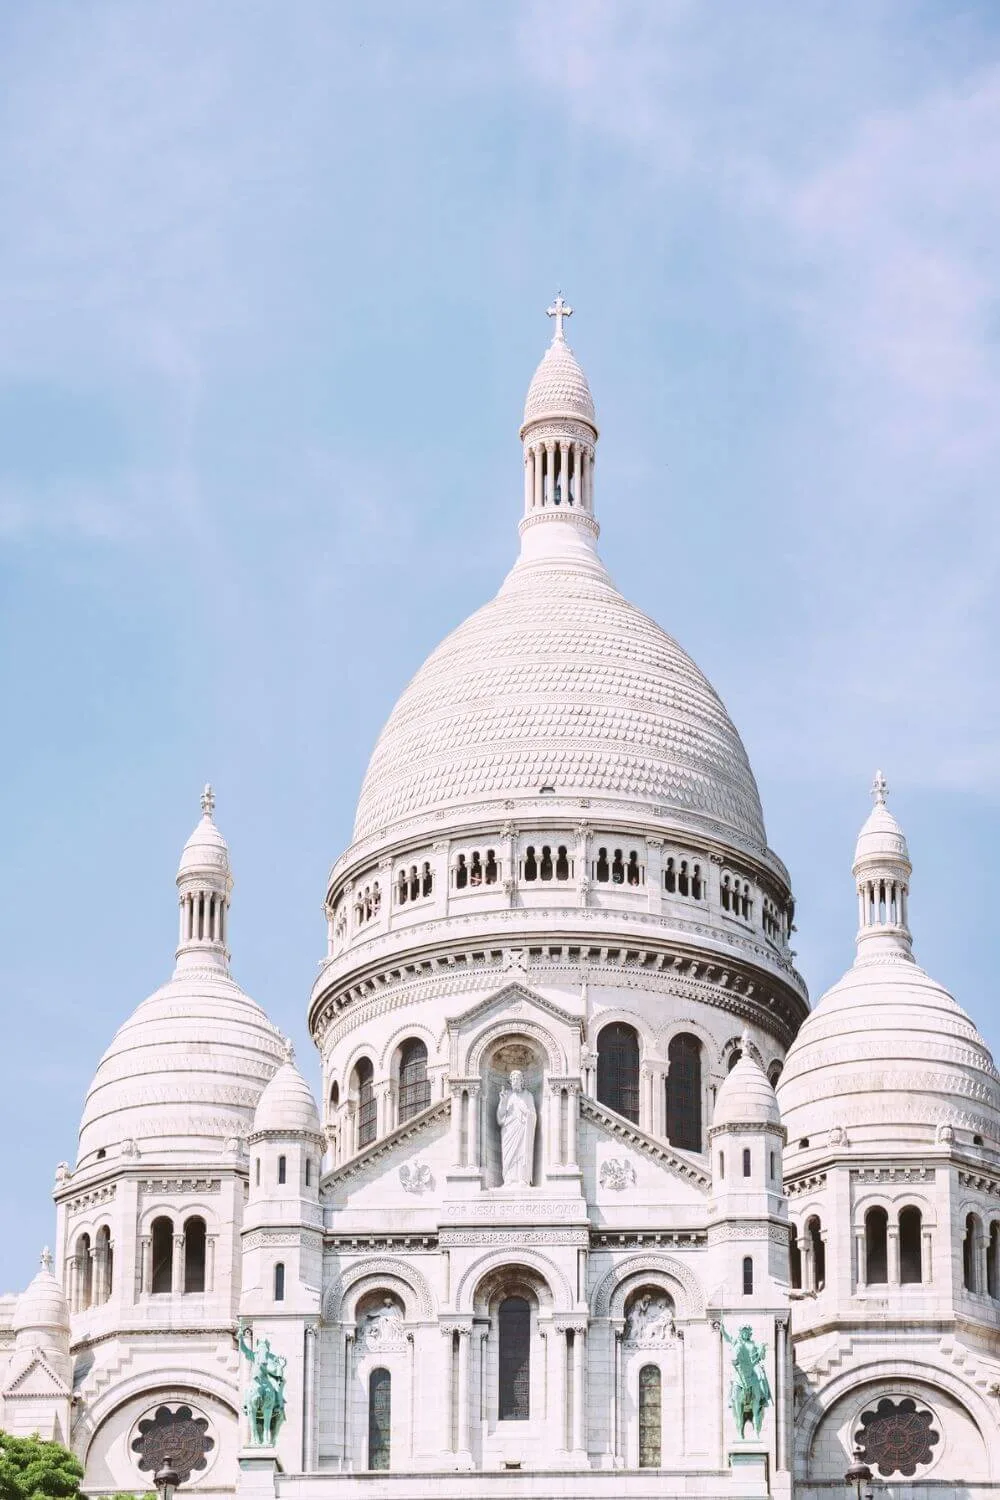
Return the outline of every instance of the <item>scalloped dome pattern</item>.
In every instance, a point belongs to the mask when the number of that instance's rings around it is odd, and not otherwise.
[[[554,565],[513,569],[499,594],[462,624],[433,652],[402,694],[374,749],[359,799],[354,830],[355,840],[442,807],[536,795],[542,784],[554,787],[557,795],[634,801],[644,809],[665,805],[688,817],[708,819],[716,830],[762,850],[766,844],[760,801],[745,749],[717,694],[685,652],[651,619],[624,599],[605,576]]]
[[[596,427],[595,407],[587,379],[572,350],[564,338],[557,337],[546,351],[534,374],[526,397],[523,420],[523,425],[552,416],[576,417]]]

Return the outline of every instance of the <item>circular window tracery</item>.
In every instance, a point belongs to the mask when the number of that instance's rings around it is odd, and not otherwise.
[[[863,1461],[876,1467],[880,1476],[887,1478],[897,1473],[906,1478],[912,1477],[919,1466],[931,1463],[934,1457],[933,1448],[940,1440],[940,1434],[932,1425],[934,1418],[929,1410],[919,1410],[915,1400],[907,1397],[896,1402],[889,1398],[880,1399],[876,1407],[863,1412],[854,1439],[861,1449]]]
[[[154,1473],[162,1466],[165,1457],[169,1457],[181,1484],[187,1482],[193,1472],[204,1470],[208,1461],[207,1456],[215,1447],[215,1441],[208,1433],[209,1419],[195,1415],[190,1405],[183,1404],[173,1409],[165,1404],[157,1407],[153,1416],[140,1420],[130,1448],[137,1457],[137,1466],[140,1471]]]

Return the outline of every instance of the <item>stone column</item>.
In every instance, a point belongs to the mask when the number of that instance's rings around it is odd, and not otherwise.
[[[651,1114],[651,1072],[648,1067],[642,1066],[640,1074],[639,1128],[648,1134],[652,1133]]]
[[[659,838],[646,838],[646,874],[647,906],[650,913],[661,913],[663,889],[662,860],[663,840]]]
[[[787,1319],[777,1318],[776,1323],[775,1356],[775,1392],[776,1466],[778,1470],[787,1470],[788,1466],[787,1420],[788,1414],[786,1410],[788,1397],[787,1388]]]
[[[552,1427],[554,1448],[559,1452],[565,1452],[568,1446],[567,1440],[566,1401],[567,1345],[566,1329],[555,1324],[548,1340],[551,1363],[550,1374],[550,1389],[552,1393]]]
[[[317,1411],[316,1406],[317,1378],[316,1380],[318,1331],[314,1324],[306,1324],[304,1332],[303,1397],[303,1417],[302,1460],[304,1472],[309,1473],[316,1470]]]
[[[470,1440],[470,1363],[471,1327],[461,1326],[456,1329],[458,1336],[458,1388],[457,1445],[459,1454],[464,1457],[471,1457]]]
[[[532,449],[533,479],[533,509],[540,509],[543,504],[543,470],[542,457],[539,445],[535,444]]]
[[[933,1237],[932,1230],[928,1227],[922,1227],[922,1264],[921,1269],[923,1282],[930,1285],[933,1280],[933,1261],[932,1257]]]
[[[217,1240],[217,1235],[207,1235],[206,1240],[206,1256],[205,1289],[207,1293],[215,1292],[215,1283]]]
[[[173,1235],[173,1245],[171,1291],[174,1294],[183,1294],[185,1289],[184,1276],[184,1261],[185,1237],[182,1233]]]
[[[900,1253],[898,1225],[890,1225],[887,1232],[888,1242],[888,1282],[890,1286],[900,1286]]]
[[[624,1404],[622,1386],[623,1373],[622,1344],[624,1324],[620,1323],[613,1327],[613,1377],[612,1451],[615,1468],[624,1466]]]
[[[801,1262],[803,1291],[811,1291],[815,1289],[812,1241],[810,1236],[806,1236],[798,1240]]]
[[[555,1167],[561,1164],[560,1138],[561,1134],[561,1105],[562,1089],[561,1084],[550,1079],[548,1085],[548,1098],[546,1139],[543,1143],[543,1157],[548,1167]]]
[[[455,1330],[452,1324],[438,1326],[444,1342],[444,1367],[440,1398],[443,1426],[441,1453],[450,1454],[454,1452],[454,1404],[455,1400],[454,1379],[454,1352]]]
[[[866,1241],[864,1227],[855,1229],[855,1248],[856,1268],[855,1289],[859,1290],[867,1285],[866,1248]]]
[[[585,1335],[585,1326],[581,1323],[573,1326],[573,1397],[572,1408],[572,1450],[577,1453],[586,1452],[585,1425],[585,1395],[584,1391],[585,1373],[584,1347]]]
[[[344,1347],[344,1401],[343,1424],[343,1461],[345,1470],[349,1471],[353,1470],[354,1443],[353,1418],[354,1397],[353,1376],[353,1359],[356,1333],[354,1329],[345,1330]]]
[[[554,463],[555,443],[552,439],[545,441],[546,465],[546,474],[543,491],[543,505],[552,506],[554,502],[555,461]]]
[[[533,495],[533,479],[531,449],[525,451],[524,460],[524,504],[525,514],[529,513],[532,507]]]
[[[451,1085],[451,1110],[450,1123],[451,1157],[452,1166],[459,1169],[462,1165],[461,1134],[462,1088],[454,1082]]]
[[[976,1290],[981,1296],[986,1296],[988,1292],[989,1281],[988,1276],[988,1237],[986,1233],[979,1232],[976,1237],[974,1246],[975,1254],[975,1268]]]
[[[469,1105],[468,1128],[468,1167],[478,1170],[481,1166],[481,1133],[480,1116],[481,1084],[477,1082],[468,1084]]]
[[[150,1235],[143,1235],[140,1240],[140,1292],[148,1296],[151,1291],[152,1269],[152,1243]]]
[[[66,1295],[71,1314],[76,1314],[79,1310],[79,1276],[78,1259],[75,1255],[67,1258],[66,1265]]]
[[[577,1146],[580,1085],[572,1081],[567,1087],[568,1100],[567,1131],[567,1166],[574,1167],[578,1166],[578,1150]]]

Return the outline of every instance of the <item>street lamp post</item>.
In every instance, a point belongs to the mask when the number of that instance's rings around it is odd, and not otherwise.
[[[853,1453],[854,1461],[845,1474],[845,1484],[854,1486],[856,1500],[871,1500],[872,1492],[870,1486],[872,1478],[872,1470],[864,1461],[864,1449],[859,1445],[854,1447]]]
[[[158,1492],[159,1500],[173,1500],[181,1481],[173,1465],[171,1455],[164,1454],[161,1466],[154,1475],[154,1483]]]

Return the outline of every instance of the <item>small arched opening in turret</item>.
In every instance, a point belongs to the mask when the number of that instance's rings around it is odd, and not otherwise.
[[[701,1043],[697,1037],[689,1033],[680,1033],[672,1038],[668,1047],[668,1071],[666,1081],[666,1113],[667,1137],[670,1143],[680,1149],[699,1152],[703,1149],[702,1132],[702,1084]]]
[[[109,1225],[103,1225],[97,1232],[95,1242],[96,1274],[96,1282],[94,1290],[94,1301],[103,1303],[111,1296],[113,1287],[113,1249],[111,1239],[111,1231]]]
[[[901,1210],[899,1216],[899,1226],[900,1280],[902,1284],[917,1284],[922,1282],[922,1247],[923,1229],[921,1209],[910,1204]]]
[[[802,1268],[802,1256],[798,1237],[793,1228],[790,1235],[789,1248],[789,1264],[790,1284],[792,1289],[801,1290],[803,1281]]]
[[[162,1294],[171,1292],[173,1283],[173,1222],[168,1216],[160,1216],[153,1220],[151,1228],[151,1293]]]
[[[400,1124],[428,1107],[431,1101],[427,1046],[421,1038],[409,1038],[401,1044],[397,1054],[396,1068],[398,1108],[397,1117]]]
[[[982,1242],[982,1224],[977,1214],[969,1213],[966,1218],[962,1248],[963,1266],[963,1284],[966,1290],[974,1293],[980,1292],[979,1277],[980,1249]]]
[[[807,1244],[809,1250],[811,1270],[811,1290],[818,1292],[824,1290],[826,1278],[825,1255],[825,1245],[820,1218],[814,1214],[807,1221],[805,1227]]]
[[[200,1216],[192,1216],[184,1223],[184,1293],[204,1293],[206,1289],[206,1257],[207,1235],[205,1219]]]
[[[752,1296],[754,1292],[754,1264],[752,1256],[747,1256],[743,1258],[742,1267],[742,1288],[744,1296]]]
[[[597,1100],[637,1125],[639,1120],[640,1049],[638,1035],[635,1028],[623,1022],[613,1022],[602,1028],[597,1039]]]
[[[987,1293],[991,1298],[996,1299],[1000,1296],[1000,1221],[993,1220],[990,1226],[987,1244],[987,1261],[986,1265],[987,1287]]]
[[[273,1300],[276,1302],[282,1302],[285,1298],[285,1266],[283,1262],[278,1262],[274,1264],[273,1279]]]
[[[594,877],[599,883],[607,883],[610,879],[610,866],[608,858],[608,853],[606,847],[601,847],[598,851],[598,856],[595,862]]]
[[[91,1238],[89,1234],[85,1233],[79,1236],[76,1242],[75,1255],[77,1272],[78,1304],[80,1311],[90,1307],[93,1299],[93,1264]]]
[[[888,1280],[888,1215],[886,1209],[880,1206],[872,1206],[866,1213],[864,1222],[865,1230],[865,1280],[868,1285],[886,1284]]]

